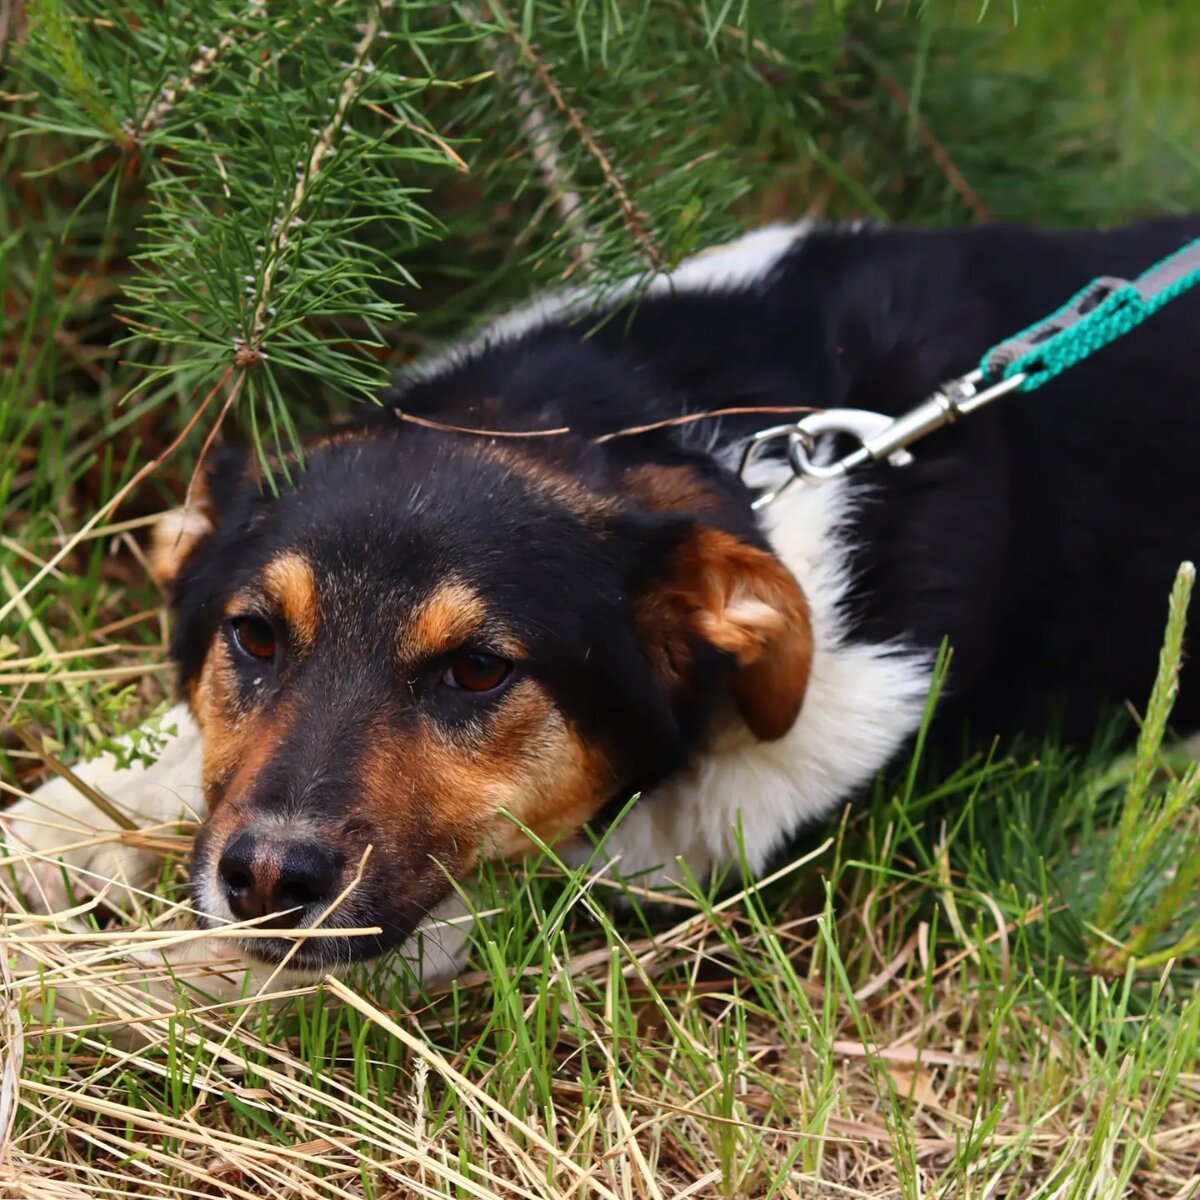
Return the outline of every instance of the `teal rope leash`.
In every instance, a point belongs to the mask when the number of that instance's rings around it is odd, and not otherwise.
[[[1091,282],[1051,315],[987,351],[979,366],[984,379],[994,382],[1024,376],[1014,390],[1030,391],[1051,380],[1141,324],[1169,302],[1200,283],[1200,238],[1165,258],[1132,281],[1102,277]]]

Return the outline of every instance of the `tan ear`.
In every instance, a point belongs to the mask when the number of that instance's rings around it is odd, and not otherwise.
[[[214,531],[214,525],[206,503],[193,502],[190,507],[170,510],[163,514],[152,530],[149,560],[151,575],[157,585],[165,591],[172,587],[184,563],[198,543]]]
[[[644,634],[659,671],[674,688],[686,688],[691,664],[691,642],[697,635],[735,660],[736,668],[729,688],[735,705],[751,731],[762,740],[777,740],[791,728],[801,708],[811,668],[813,642],[807,601],[796,579],[772,554],[721,530],[700,525],[674,554],[669,575],[644,597],[640,612]]]

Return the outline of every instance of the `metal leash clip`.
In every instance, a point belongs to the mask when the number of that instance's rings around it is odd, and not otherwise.
[[[842,477],[859,468],[884,459],[897,468],[909,465],[914,460],[906,448],[926,435],[1019,388],[1026,377],[1020,373],[983,388],[984,374],[978,370],[945,384],[920,405],[897,418],[861,409],[833,409],[812,413],[793,424],[777,425],[754,434],[744,450],[738,476],[752,489],[746,475],[767,444],[785,437],[791,476],[778,485],[763,490],[751,505],[756,511],[770,504],[795,480],[821,482]],[[844,435],[857,441],[857,447],[831,463],[816,462],[818,437]]]

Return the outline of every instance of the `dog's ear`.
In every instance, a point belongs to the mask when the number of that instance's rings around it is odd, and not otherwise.
[[[769,551],[716,527],[695,523],[667,558],[665,568],[641,594],[637,612],[638,623],[655,671],[671,693],[684,696],[710,686],[725,675],[736,708],[750,730],[761,740],[779,739],[791,728],[801,708],[811,668],[813,643],[807,600],[795,578]]]
[[[215,530],[247,473],[250,458],[246,451],[235,448],[223,448],[212,455],[193,483],[187,505],[165,512],[152,530],[149,557],[151,575],[157,585],[167,593],[171,591],[185,564],[192,554]]]
[[[637,621],[652,664],[671,695],[699,697],[724,675],[735,706],[751,731],[761,740],[779,739],[792,727],[803,702],[812,664],[813,642],[808,604],[798,581],[762,542],[748,510],[749,499],[741,484],[711,464],[676,463],[639,466],[623,475],[624,492],[645,513],[653,514],[675,530],[663,565],[652,573],[652,582],[640,592]]]

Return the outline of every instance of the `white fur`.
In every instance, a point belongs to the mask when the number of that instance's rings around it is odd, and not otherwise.
[[[787,252],[811,230],[813,222],[805,220],[799,222],[772,224],[750,232],[729,243],[701,251],[681,263],[672,271],[626,279],[609,288],[575,288],[549,293],[491,320],[476,335],[421,360],[407,370],[408,379],[425,380],[437,377],[490,346],[513,341],[556,320],[577,318],[595,307],[617,303],[640,290],[645,297],[684,292],[717,292],[744,288],[764,281]]]
[[[721,291],[750,286],[764,280],[785,254],[811,231],[813,224],[809,219],[792,223],[777,223],[755,229],[728,243],[701,251],[685,260],[673,272],[657,275],[650,284],[649,294],[656,295],[667,293]]]
[[[196,539],[206,536],[213,528],[211,520],[202,512],[195,509],[178,508],[164,513],[159,519],[154,528],[155,538],[163,544],[172,547],[181,539]]]
[[[850,579],[849,552],[842,531],[852,500],[851,486],[842,480],[793,486],[765,510],[764,527],[778,555],[799,581],[810,605],[814,642],[812,671],[801,712],[791,731],[775,742],[758,742],[731,709],[722,723],[711,747],[695,765],[642,797],[605,839],[604,852],[624,875],[657,887],[683,880],[675,858],[682,857],[699,880],[737,861],[739,821],[746,863],[756,874],[796,829],[823,817],[868,782],[918,729],[932,678],[932,656],[894,644],[861,644],[846,640],[843,607]]]
[[[0,814],[0,828],[4,831],[10,853],[27,852],[17,871],[32,900],[39,898],[48,910],[65,906],[67,899],[60,871],[53,860],[61,858],[74,872],[78,883],[99,889],[108,883],[140,890],[152,882],[158,866],[158,856],[127,842],[115,824],[66,779],[54,778]],[[105,754],[73,768],[75,775],[103,794],[140,829],[173,825],[183,819],[199,819],[204,809],[201,785],[201,744],[198,730],[185,705],[177,705],[151,727],[167,739],[161,753],[151,767],[139,762],[121,768],[113,754]]]

